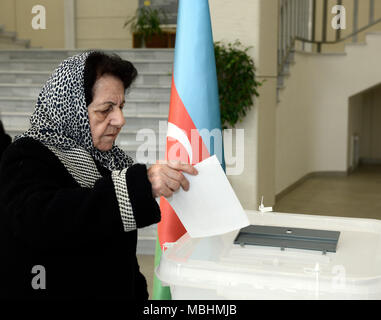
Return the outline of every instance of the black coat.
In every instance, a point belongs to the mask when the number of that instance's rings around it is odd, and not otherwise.
[[[0,160],[1,158],[3,153],[6,148],[10,145],[12,140],[10,136],[9,135],[5,133],[2,123],[0,119]]]
[[[2,280],[0,286],[0,296],[20,298],[105,298],[144,299],[148,298],[146,281],[139,271],[136,254],[137,231],[124,232],[118,205],[110,172],[96,164],[103,178],[97,181],[93,188],[80,187],[56,156],[47,148],[39,142],[30,138],[23,138],[13,143],[4,153],[0,169],[0,259]],[[135,164],[127,170],[126,177],[129,196],[138,229],[160,221],[160,210],[152,194],[145,165]],[[34,266],[44,266],[46,278],[46,289],[33,289],[32,281],[40,272],[31,273]]]

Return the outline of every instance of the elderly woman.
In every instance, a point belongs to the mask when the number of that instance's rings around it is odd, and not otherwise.
[[[181,187],[186,191],[190,185],[181,172],[198,174],[192,166],[175,162],[166,164],[156,164],[147,169],[145,165],[137,164],[114,144],[125,122],[122,110],[125,104],[125,91],[137,76],[137,71],[130,62],[99,52],[86,52],[65,60],[50,77],[39,95],[35,110],[31,118],[31,128],[15,140],[4,153],[0,171],[0,248],[1,278],[0,293],[4,297],[41,298],[105,298],[148,299],[146,280],[140,272],[136,257],[137,228],[142,228],[160,221],[160,210],[155,200],[157,196],[168,196]]]

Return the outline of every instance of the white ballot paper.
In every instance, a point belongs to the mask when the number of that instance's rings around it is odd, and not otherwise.
[[[249,225],[249,220],[231,186],[216,156],[215,155],[195,165],[195,167],[198,171],[198,175],[194,176],[184,173],[190,184],[190,189],[186,192],[181,188],[167,199],[177,214],[182,223],[191,237],[194,238],[218,235],[236,230],[245,227]]]

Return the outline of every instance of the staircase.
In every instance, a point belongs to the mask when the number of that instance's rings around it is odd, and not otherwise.
[[[381,31],[381,12],[375,0],[351,0],[334,2],[326,0],[313,0],[309,1],[289,0],[278,0],[279,6],[278,37],[278,65],[277,94],[278,104],[280,101],[281,91],[283,90],[285,81],[290,75],[290,68],[294,65],[294,61],[295,52],[319,55],[323,53],[344,55],[346,54],[346,48],[352,45],[366,45],[367,35],[372,33]],[[334,17],[333,12],[344,14],[340,9],[333,9],[335,5],[342,6],[346,9],[345,14],[347,25],[345,29],[332,29],[331,20]],[[336,23],[342,24],[341,17]]]
[[[17,38],[17,34],[14,32],[10,32],[5,30],[4,26],[0,25],[0,49],[22,49],[29,48],[30,46],[30,41],[28,40],[22,40]]]
[[[343,176],[347,174],[352,164],[351,158],[355,153],[354,137],[362,143],[362,147],[367,144],[371,146],[373,142],[379,138],[378,131],[371,131],[371,126],[378,127],[381,112],[373,112],[369,118],[363,117],[363,109],[369,105],[375,106],[372,110],[378,110],[376,95],[365,98],[365,92],[376,90],[381,84],[381,61],[379,57],[381,50],[381,11],[376,0],[351,0],[334,2],[326,0],[301,1],[297,0],[279,0],[278,41],[278,70],[276,122],[276,179],[275,194],[281,194],[299,183],[312,174],[327,174]],[[346,18],[347,26],[345,30],[334,30],[331,25],[332,13],[332,5],[341,4],[346,6]],[[364,132],[370,132],[366,141]]]
[[[349,142],[355,132],[350,121],[365,121],[360,118],[356,119],[351,118],[349,106],[350,98],[356,96],[380,85],[381,81],[381,62],[379,58],[381,50],[381,32],[374,31],[366,34],[365,42],[346,44],[343,53],[309,53],[296,50],[293,56],[293,60],[289,65],[288,74],[283,77],[283,86],[278,88],[279,100],[277,110],[277,169],[278,175],[276,192],[279,193],[306,175],[317,172],[328,172],[344,174],[348,171],[348,155],[353,154],[352,146]],[[368,122],[362,122],[361,126],[366,126]]]
[[[170,49],[132,49],[123,51],[117,50],[111,52],[116,53],[124,59],[131,61],[138,70],[138,77],[131,88],[126,93],[126,106],[124,110],[126,123],[118,137],[117,144],[136,160],[136,151],[143,143],[147,146],[156,147],[156,159],[164,159],[165,141],[159,141],[159,122],[166,127],[169,105],[171,78],[174,51]],[[0,50],[0,117],[8,134],[13,138],[17,135],[22,133],[29,128],[29,120],[34,108],[39,92],[50,75],[63,59],[82,52],[70,50],[44,50],[31,49],[27,50]],[[156,240],[156,225],[139,230],[138,253],[143,254],[153,254]],[[142,129],[148,129],[155,134],[156,139],[152,142],[146,141],[137,141],[137,133]],[[154,162],[155,159],[150,159],[150,163]],[[145,162],[138,159],[139,162]]]
[[[158,138],[159,128],[159,121],[166,122],[168,114],[173,56],[173,50],[162,49],[158,50],[150,49],[133,49],[135,50],[113,51],[125,59],[131,61],[138,70],[138,77],[131,88],[126,92],[126,105],[125,112],[126,124],[118,138],[117,144],[135,159],[137,147],[144,142],[136,140],[136,135],[140,129],[152,129]],[[0,50],[0,114],[6,130],[13,137],[27,130],[29,126],[29,118],[33,111],[38,94],[48,78],[61,61],[81,51],[53,50],[31,50]],[[157,150],[161,147],[157,138]],[[159,159],[159,152],[155,158]]]

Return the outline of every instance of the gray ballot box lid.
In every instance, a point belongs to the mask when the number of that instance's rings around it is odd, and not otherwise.
[[[336,252],[338,241],[341,233],[337,231],[332,231],[312,229],[308,229],[289,227],[263,226],[264,225],[251,225],[241,229],[234,241],[234,244],[240,244],[241,246],[250,245],[276,247],[283,249],[288,248],[321,251],[325,254],[327,252]]]

